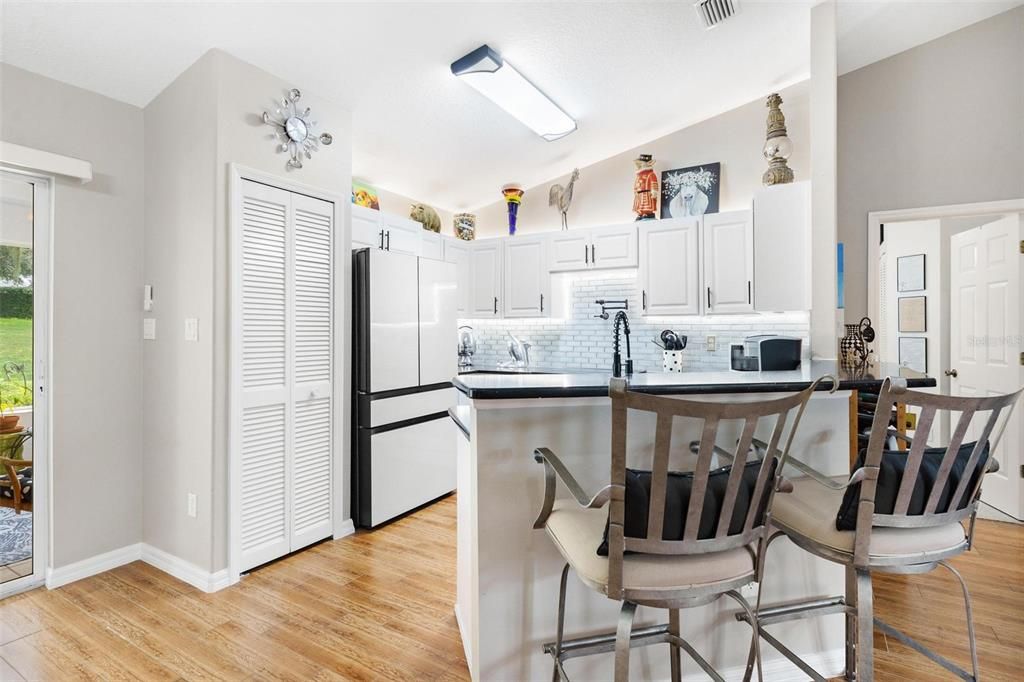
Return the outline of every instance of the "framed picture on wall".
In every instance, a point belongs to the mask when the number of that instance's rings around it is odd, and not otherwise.
[[[902,297],[898,299],[898,331],[902,333],[927,333],[926,306],[927,296],[915,296],[913,297]]]
[[[917,254],[897,258],[897,289],[899,292],[922,291],[926,288],[925,271],[925,254]]]
[[[677,218],[715,213],[719,212],[719,200],[721,180],[721,162],[663,171],[661,177],[661,186],[662,198],[660,212],[660,218]]]
[[[927,339],[923,337],[899,337],[899,366],[922,373],[927,373]]]

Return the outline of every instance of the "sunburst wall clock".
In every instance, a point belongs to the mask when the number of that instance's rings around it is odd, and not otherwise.
[[[311,119],[311,108],[300,109],[298,103],[301,97],[299,89],[290,89],[287,98],[281,100],[282,107],[275,109],[275,116],[264,110],[262,118],[264,122],[274,128],[279,152],[287,152],[290,156],[286,166],[290,168],[299,169],[303,167],[303,157],[311,160],[313,152],[318,150],[320,145],[329,146],[333,141],[332,135],[326,132],[316,134],[317,121]]]

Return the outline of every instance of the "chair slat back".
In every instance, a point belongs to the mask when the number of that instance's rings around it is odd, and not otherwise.
[[[866,565],[870,554],[871,526],[913,527],[936,526],[961,520],[975,514],[984,474],[974,475],[987,444],[990,457],[994,455],[1003,431],[1023,390],[1004,395],[976,397],[940,395],[908,390],[904,379],[885,379],[880,393],[862,471],[853,474],[861,478],[855,546],[855,564]],[[889,419],[897,403],[920,408],[918,423],[910,448],[906,451],[903,475],[891,513],[880,513],[875,508],[881,466],[887,443]],[[960,413],[949,442],[945,447],[923,507],[911,514],[911,504],[915,487],[919,481],[928,446],[927,439],[937,413],[942,411]],[[985,421],[946,508],[939,510],[939,504],[948,485],[962,447],[972,424],[984,415]],[[968,502],[963,508],[959,508],[966,495]]]
[[[802,413],[818,382],[803,391],[778,398],[746,402],[705,402],[650,395],[626,390],[625,381],[613,380],[610,389],[613,410],[611,480],[613,489],[609,509],[609,590],[621,585],[622,557],[626,551],[665,555],[696,554],[720,551],[750,544],[763,529],[764,519],[758,520],[758,511],[769,511],[775,477],[780,471]],[[644,538],[624,537],[628,410],[654,413],[656,417],[654,444],[651,455],[649,507]],[[665,519],[669,504],[670,455],[673,423],[676,417],[698,419],[702,426],[689,500],[685,510],[685,525],[681,540],[664,540]],[[723,448],[734,457],[711,537],[700,538],[700,533],[709,488],[712,461]],[[740,496],[744,491],[744,473],[752,462],[758,462],[755,488],[739,531],[729,534]],[[768,455],[759,460],[750,454],[756,431],[762,420],[772,429]],[[729,446],[718,442],[725,423],[743,423],[740,438]],[[798,410],[786,447],[781,453],[778,449],[789,413]],[[760,503],[767,494],[767,506]]]

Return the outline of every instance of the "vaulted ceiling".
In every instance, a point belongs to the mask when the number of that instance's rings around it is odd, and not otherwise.
[[[808,77],[809,1],[741,3],[740,13],[712,31],[703,30],[689,1],[579,3],[412,2],[408,3],[44,3],[3,1],[0,58],[14,65],[142,107],[209,48],[220,48],[353,111],[353,168],[359,178],[447,209],[471,209],[498,199],[501,184],[515,180],[529,187],[762,96]],[[839,5],[840,71],[857,68],[1006,9],[1020,2],[888,3],[846,1]],[[579,121],[579,131],[555,143],[542,140],[449,73],[449,63],[486,41]]]

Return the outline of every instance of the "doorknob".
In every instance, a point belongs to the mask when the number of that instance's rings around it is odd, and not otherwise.
[[[945,370],[944,373],[945,375],[950,377],[957,378],[958,376],[958,372],[955,368],[950,370]]]

